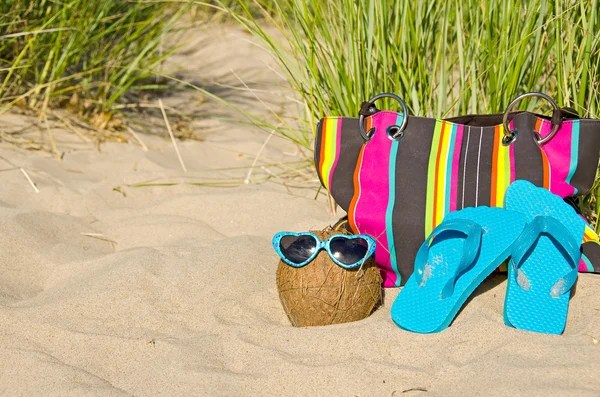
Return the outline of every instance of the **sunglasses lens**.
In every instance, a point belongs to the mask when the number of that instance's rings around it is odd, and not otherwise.
[[[280,249],[283,256],[291,262],[297,264],[303,263],[311,257],[315,251],[317,246],[317,242],[313,236],[306,235],[296,236],[288,235],[281,238],[280,243]]]
[[[335,237],[330,242],[330,249],[333,256],[340,262],[346,265],[351,265],[356,264],[365,258],[367,254],[369,246],[368,242],[362,238],[351,238]]]

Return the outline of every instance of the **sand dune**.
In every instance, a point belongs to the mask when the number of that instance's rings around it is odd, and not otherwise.
[[[286,189],[277,178],[264,183],[233,186],[192,186],[183,182],[245,179],[248,169],[224,170],[220,168],[250,166],[259,151],[265,134],[232,124],[217,123],[218,133],[208,134],[205,141],[178,143],[189,173],[183,173],[169,139],[143,135],[150,152],[134,144],[106,143],[99,152],[93,144],[66,145],[72,137],[69,131],[55,131],[66,152],[62,162],[47,153],[30,152],[0,143],[0,170],[24,167],[40,191],[36,193],[18,169],[0,173],[0,395],[85,396],[155,395],[176,396],[317,395],[328,396],[600,396],[600,276],[581,275],[571,304],[567,328],[563,336],[540,335],[507,328],[501,320],[506,278],[498,274],[485,281],[448,330],[436,335],[418,335],[399,330],[390,319],[389,310],[398,290],[386,290],[384,302],[369,318],[358,322],[324,327],[292,328],[282,310],[275,287],[275,273],[278,260],[269,242],[275,231],[319,229],[335,221],[322,195],[315,200],[316,178],[297,188]],[[274,138],[264,151],[264,159],[293,160],[294,146]],[[149,180],[179,183],[172,186],[130,187]],[[5,124],[17,123],[25,117],[10,115]],[[253,177],[268,175],[268,170],[257,169]],[[241,40],[236,34],[228,39]]]

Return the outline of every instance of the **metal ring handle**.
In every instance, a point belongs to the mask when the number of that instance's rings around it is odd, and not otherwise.
[[[382,98],[390,98],[395,100],[400,103],[401,107],[402,107],[403,119],[398,131],[394,135],[390,135],[391,139],[395,139],[403,136],[403,132],[406,127],[408,120],[408,110],[406,105],[404,101],[398,96],[392,93],[381,93],[376,95],[369,99],[368,103],[372,105],[374,104],[374,102]],[[359,117],[359,130],[362,136],[365,141],[368,141],[372,138],[367,133],[364,129],[363,124],[365,116],[361,114]]]
[[[549,95],[539,92],[528,92],[520,95],[511,102],[506,109],[503,116],[503,123],[505,136],[503,139],[503,144],[508,145],[516,140],[517,132],[510,129],[508,117],[511,110],[517,103],[526,98],[531,97],[540,97],[550,103],[554,111],[560,110],[555,101]],[[560,126],[559,124],[553,124],[553,127],[549,135],[543,138],[536,132],[534,132],[533,140],[540,146],[552,139],[558,130]]]

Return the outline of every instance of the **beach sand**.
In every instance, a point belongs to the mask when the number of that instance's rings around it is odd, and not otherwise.
[[[600,276],[581,274],[570,307],[567,327],[563,336],[534,334],[505,327],[502,315],[507,276],[495,275],[485,281],[448,329],[438,334],[420,335],[402,331],[392,321],[388,312],[399,290],[385,289],[384,301],[369,318],[357,322],[323,327],[295,328],[290,325],[278,299],[274,280],[278,259],[270,244],[272,235],[281,230],[300,231],[323,228],[344,214],[330,215],[325,195],[317,193],[318,181],[305,171],[289,171],[297,178],[267,177],[296,166],[270,164],[303,160],[297,146],[278,138],[271,139],[261,152],[267,134],[252,127],[210,118],[214,111],[196,93],[185,91],[164,99],[165,104],[196,115],[189,123],[205,140],[177,142],[188,172],[184,173],[164,127],[156,120],[152,123],[161,135],[141,134],[148,151],[136,143],[105,143],[98,147],[57,126],[52,132],[64,159],[59,160],[47,152],[31,152],[0,142],[0,396],[157,396],[549,396],[600,396]],[[231,75],[231,70],[257,86],[283,83],[268,67],[268,57],[237,30],[213,31],[201,42],[192,42],[170,61],[183,77],[203,81]],[[252,94],[229,92],[246,108],[274,106],[289,112],[285,99],[273,99],[268,90],[257,95],[270,102],[263,106]],[[36,123],[30,116],[0,115],[1,130],[14,131]],[[207,58],[219,66],[218,77],[194,68]],[[253,183],[224,185],[245,180],[258,152],[258,165],[248,179]],[[19,168],[24,169],[40,191],[36,193]],[[134,187],[148,181],[175,185]],[[39,130],[31,126],[31,135],[39,137]]]

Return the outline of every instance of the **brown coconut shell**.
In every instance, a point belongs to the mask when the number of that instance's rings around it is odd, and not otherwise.
[[[282,305],[292,325],[299,327],[335,324],[357,321],[368,317],[381,298],[381,276],[372,256],[359,268],[348,270],[341,267],[334,263],[325,250],[321,250],[314,260],[300,268],[295,268],[280,260],[277,272],[277,287]],[[311,231],[324,241],[332,235],[342,233],[334,229],[324,231]]]

